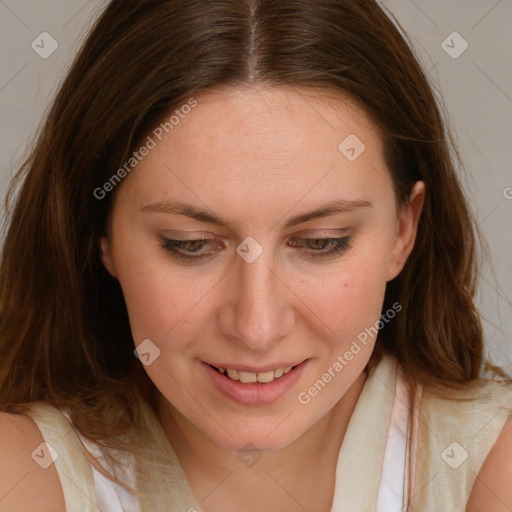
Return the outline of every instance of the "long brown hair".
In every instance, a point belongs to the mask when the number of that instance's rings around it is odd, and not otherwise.
[[[23,403],[40,400],[68,409],[77,428],[90,438],[116,446],[116,438],[138,421],[140,394],[150,398],[153,386],[136,357],[120,283],[111,277],[101,263],[97,239],[106,232],[115,193],[100,200],[93,194],[126,162],[156,124],[194,96],[219,86],[255,83],[319,87],[343,92],[359,102],[380,130],[399,206],[406,202],[413,183],[422,179],[426,185],[426,199],[415,247],[402,273],[387,285],[384,310],[399,302],[404,310],[382,329],[368,368],[372,370],[385,352],[395,355],[409,379],[433,389],[459,387],[479,377],[484,365],[482,325],[474,303],[476,269],[475,225],[456,175],[451,145],[439,105],[416,58],[393,21],[374,0],[122,0],[111,2],[100,16],[64,80],[30,156],[14,178],[5,202],[10,214],[0,269],[0,410],[19,412]],[[11,211],[10,199],[17,184],[20,189]]]

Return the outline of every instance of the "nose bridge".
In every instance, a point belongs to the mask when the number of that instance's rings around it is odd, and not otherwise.
[[[227,334],[237,337],[241,341],[256,350],[264,350],[272,343],[285,335],[291,328],[292,313],[287,302],[289,292],[274,269],[274,260],[270,252],[264,251],[261,255],[250,263],[242,258],[235,263],[236,267],[233,274],[232,281],[235,291],[232,304],[231,324],[227,328]]]

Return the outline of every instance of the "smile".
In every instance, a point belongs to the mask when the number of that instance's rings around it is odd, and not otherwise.
[[[232,362],[216,362],[216,365],[202,361],[201,364],[215,389],[226,397],[240,404],[253,406],[273,403],[286,395],[295,386],[310,363],[310,359],[306,359],[301,362],[283,361],[268,364],[260,367],[244,365],[238,365]]]
[[[282,377],[296,367],[294,366],[290,366],[268,371],[257,373],[226,368],[221,368],[211,365],[210,366],[233,381],[238,381],[242,383],[269,383]]]

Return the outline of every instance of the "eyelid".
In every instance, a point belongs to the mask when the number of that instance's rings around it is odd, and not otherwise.
[[[210,233],[190,233],[189,231],[190,238],[183,238],[177,233],[182,233],[184,232],[170,231],[165,231],[165,235],[161,235],[162,242],[168,244],[172,242],[181,243],[200,241],[210,242],[211,245],[217,245],[222,244],[221,236],[220,238]],[[315,231],[309,230],[301,232],[289,237],[288,240],[301,240],[305,239],[309,240],[330,239],[334,240],[344,238],[349,238],[349,236],[346,229],[339,229],[335,230],[324,229],[319,231]]]
[[[338,228],[330,229],[308,229],[288,236],[288,238],[339,238],[348,234],[349,230],[348,228]],[[162,231],[162,236],[177,241],[192,241],[200,239],[205,240],[218,241],[224,238],[208,232],[171,231]],[[187,238],[181,238],[184,234]]]
[[[309,230],[303,231],[293,235],[288,238],[307,238],[311,239],[330,238],[340,238],[349,235],[349,231],[346,227],[346,229],[331,229]]]
[[[183,240],[171,239],[161,236],[162,242],[161,246],[175,258],[175,259],[191,263],[199,263],[212,257],[216,252],[200,253],[202,248],[209,245],[218,245],[217,240],[206,236],[197,235],[195,238]],[[320,249],[312,249],[293,242],[291,245],[301,252],[306,259],[319,262],[323,259],[336,259],[352,247],[352,236],[340,236],[336,237],[330,236],[320,236],[297,236],[291,239],[306,242],[321,240],[327,240],[331,245],[330,250]],[[177,249],[181,243],[194,242],[204,242],[206,243],[196,251],[190,251]]]

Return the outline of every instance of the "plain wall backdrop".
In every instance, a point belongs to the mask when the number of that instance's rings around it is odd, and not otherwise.
[[[512,217],[512,29],[512,2],[508,0],[385,0],[380,3],[394,13],[411,38],[416,53],[446,108],[451,128],[456,135],[466,169],[459,171],[468,197],[491,249],[492,266],[486,265],[480,270],[480,288],[477,303],[483,315],[488,351],[491,359],[512,373],[512,231],[510,225]],[[0,0],[0,50],[1,54],[0,85],[0,139],[1,147],[0,192],[3,202],[9,181],[26,155],[28,147],[72,59],[96,17],[108,2],[96,0]],[[3,231],[0,237],[1,245],[6,235]]]

